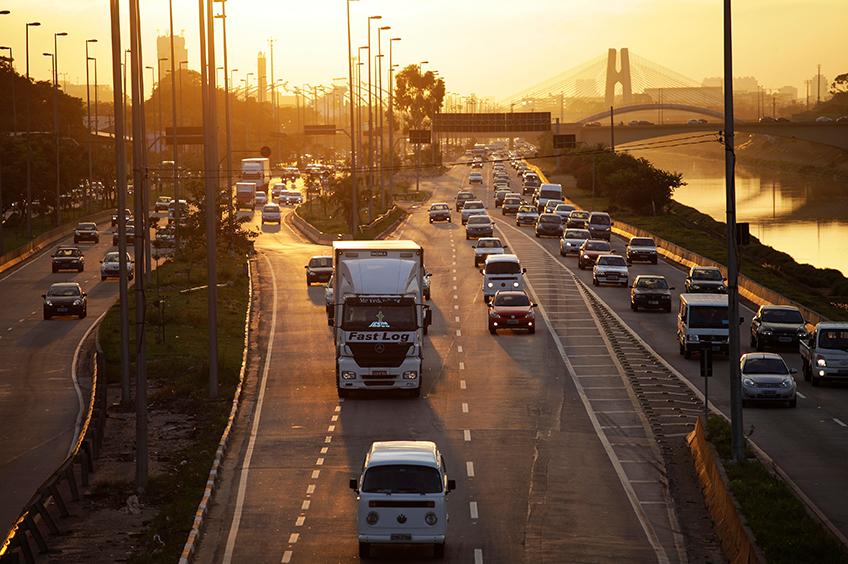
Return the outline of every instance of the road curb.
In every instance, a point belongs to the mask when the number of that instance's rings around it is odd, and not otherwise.
[[[233,397],[231,411],[214,457],[207,479],[203,495],[198,505],[191,528],[179,560],[179,564],[188,564],[195,554],[200,543],[203,526],[216,490],[222,464],[229,444],[229,440],[241,405],[241,399],[244,386],[248,360],[248,352],[250,340],[250,327],[253,312],[254,284],[253,275],[250,258],[246,262],[246,270],[248,278],[248,299],[245,320],[245,328],[244,345],[238,383]]]

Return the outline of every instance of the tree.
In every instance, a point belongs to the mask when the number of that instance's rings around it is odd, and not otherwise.
[[[422,74],[419,65],[409,65],[397,74],[394,100],[395,106],[398,110],[406,114],[408,123],[411,128],[424,128],[427,123],[432,121],[435,115],[441,107],[445,93],[445,85],[443,79],[437,79],[434,73],[430,71]]]
[[[831,85],[831,93],[835,95],[848,92],[848,73],[843,73],[836,76],[833,81]]]

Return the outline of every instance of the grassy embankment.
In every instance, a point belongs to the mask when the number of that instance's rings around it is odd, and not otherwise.
[[[301,217],[320,231],[327,234],[350,234],[346,212],[327,197],[322,197],[309,200],[298,207],[297,212]],[[357,238],[364,239],[373,239],[391,225],[409,214],[399,206],[386,213],[379,211],[375,211],[375,221],[367,224],[367,209],[361,210],[360,217],[362,228]]]
[[[810,265],[797,263],[789,255],[762,244],[752,236],[752,244],[741,248],[741,272],[753,280],[831,319],[848,319],[848,280],[840,272],[833,269],[818,269]],[[717,221],[693,208],[672,201],[667,214],[653,216],[635,215],[627,209],[618,209],[610,203],[607,197],[600,194],[593,196],[590,190],[575,187],[574,182],[556,178],[563,182],[568,197],[582,208],[598,210],[609,210],[616,219],[651,232],[660,237],[720,263],[726,264],[726,251],[725,224]]]
[[[1,254],[21,248],[31,240],[27,237],[26,220],[22,218],[15,222],[13,226],[3,226],[3,250]],[[109,207],[98,207],[87,211],[76,208],[62,211],[61,218],[62,224],[69,232],[81,218],[93,215]],[[38,215],[32,218],[32,233],[34,238],[55,228],[54,215]]]
[[[724,419],[717,416],[711,416],[708,423],[708,439],[716,449],[729,481],[729,486],[768,562],[774,564],[805,562],[834,563],[848,561],[848,549],[842,545],[816,520],[809,515],[801,502],[781,479],[775,476],[757,459],[750,455],[744,464],[736,464],[731,461],[730,426]]]
[[[149,387],[148,409],[152,419],[157,413],[184,417],[193,428],[177,448],[167,451],[168,442],[159,443],[166,449],[154,453],[157,472],[151,472],[148,488],[141,500],[143,504],[157,508],[159,513],[146,525],[129,562],[176,562],[191,526],[221,434],[226,423],[240,370],[244,340],[244,326],[248,295],[248,282],[244,255],[219,253],[218,270],[218,306],[219,392],[216,401],[207,398],[208,357],[207,293],[204,287],[182,294],[180,290],[206,285],[206,266],[204,255],[196,254],[160,266],[147,293],[147,314],[145,334]],[[120,352],[119,311],[117,303],[105,317],[99,334],[106,357],[107,375],[112,386],[120,382]],[[121,500],[134,493],[133,483],[110,484],[112,492]],[[154,301],[164,299],[165,339],[162,343],[159,310]],[[130,291],[130,347],[134,342],[134,295]],[[159,281],[158,292],[155,281],[157,276]]]

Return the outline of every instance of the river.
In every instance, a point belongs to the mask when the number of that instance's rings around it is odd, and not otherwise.
[[[750,232],[763,243],[791,255],[798,263],[808,263],[816,267],[837,269],[848,277],[848,186],[831,178],[813,177],[793,172],[776,171],[765,165],[747,163],[740,157],[736,169],[737,221],[750,223]],[[634,155],[647,158],[659,168],[682,173],[687,185],[677,190],[673,198],[681,203],[695,208],[719,221],[725,221],[725,192],[723,148],[715,144],[688,148],[679,151],[665,149],[634,151]]]

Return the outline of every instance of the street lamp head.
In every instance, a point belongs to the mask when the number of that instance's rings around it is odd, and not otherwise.
[[[382,16],[380,15],[376,15],[374,16],[369,16],[368,20],[374,19],[374,20],[378,19],[382,19]]]
[[[390,30],[391,28],[391,26],[382,26],[378,29],[381,30]]]
[[[389,40],[391,41],[399,41],[403,38],[399,37],[394,37]]]
[[[53,34],[55,35],[53,36],[66,36],[69,34],[66,32],[58,32]]]
[[[237,72],[240,70],[237,68],[233,68],[235,69],[231,69],[230,73]]]
[[[39,22],[30,22],[25,24],[27,25],[25,26],[41,26],[41,23]]]
[[[53,53],[44,52],[43,55],[46,56],[53,58],[51,57],[53,57]]]
[[[9,10],[2,10],[1,12],[0,10],[0,15],[7,15],[11,13]]]
[[[88,39],[84,41],[86,42],[84,43],[97,43],[98,41],[98,39]]]
[[[419,65],[428,64],[429,64],[429,61],[427,60],[423,61],[422,60],[419,64]]]

